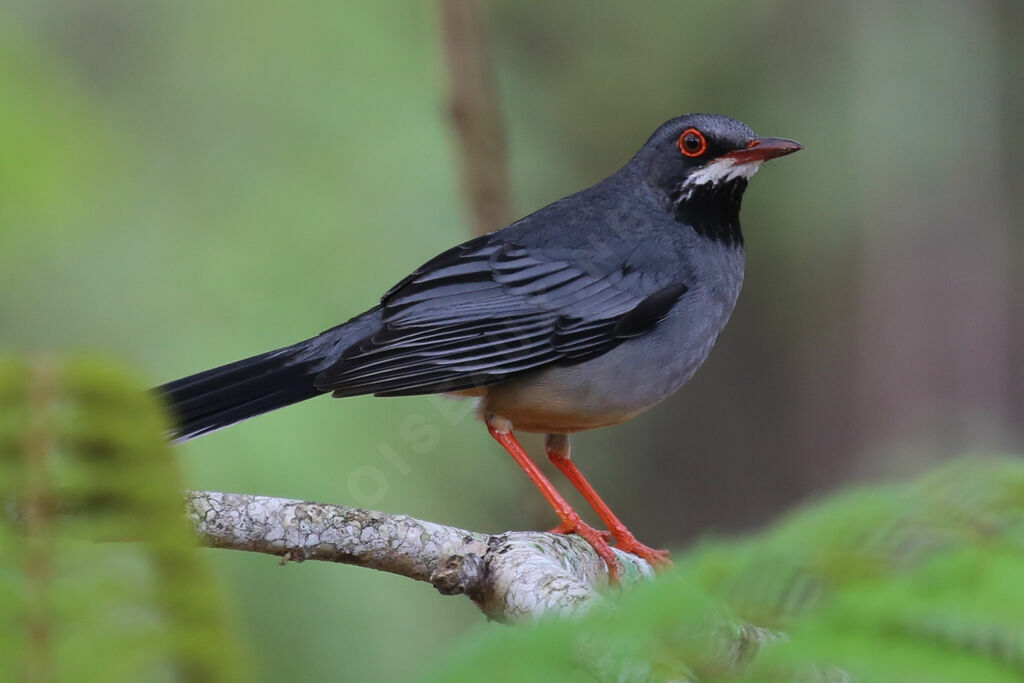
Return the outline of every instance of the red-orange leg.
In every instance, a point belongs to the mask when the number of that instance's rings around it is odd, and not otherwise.
[[[608,568],[610,581],[614,584],[619,581],[619,566],[614,552],[600,531],[584,523],[579,516],[545,476],[539,468],[530,458],[511,431],[497,428],[489,416],[487,420],[488,431],[494,439],[500,443],[526,473],[532,482],[542,493],[561,520],[560,524],[554,531],[561,533],[573,533],[585,539],[605,562]]]
[[[551,434],[546,437],[545,447],[549,459],[569,480],[591,506],[608,528],[615,540],[617,548],[643,558],[659,569],[672,566],[669,552],[651,548],[639,542],[611,510],[585,478],[570,458],[569,437],[562,434]]]

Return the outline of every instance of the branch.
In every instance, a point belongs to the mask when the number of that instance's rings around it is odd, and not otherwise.
[[[476,0],[440,0],[440,20],[443,46],[450,81],[449,106],[450,117],[458,139],[463,189],[477,235],[505,226],[513,217],[509,195],[504,131],[498,101],[497,90],[487,52],[480,7]]]
[[[488,535],[407,517],[349,507],[261,496],[202,491],[186,493],[189,514],[202,541],[208,546],[265,553],[282,557],[284,561],[322,560],[366,567],[429,582],[444,595],[467,594],[490,619],[509,622],[551,614],[576,615],[606,601],[599,591],[608,585],[607,568],[588,543],[579,537],[542,532],[510,532]],[[647,561],[617,550],[624,585],[653,578],[653,570]]]

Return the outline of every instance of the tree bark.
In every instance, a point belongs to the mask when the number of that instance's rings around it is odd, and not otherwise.
[[[353,564],[428,582],[445,595],[465,594],[492,620],[512,622],[552,615],[567,616],[579,614],[607,602],[601,591],[608,587],[608,569],[586,541],[578,537],[544,532],[510,532],[488,535],[408,517],[343,506],[261,496],[203,491],[187,492],[187,510],[202,541],[208,546],[265,553],[282,557],[282,562],[316,560]],[[616,550],[623,586],[653,578],[653,568],[639,557]]]

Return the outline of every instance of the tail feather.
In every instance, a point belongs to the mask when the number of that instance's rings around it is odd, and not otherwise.
[[[181,442],[231,425],[254,416],[314,397],[322,393],[314,387],[314,379],[324,366],[324,357],[316,352],[316,339],[311,339],[294,345],[248,358],[190,376],[159,386],[155,390],[167,404],[174,421],[170,436],[176,442]]]

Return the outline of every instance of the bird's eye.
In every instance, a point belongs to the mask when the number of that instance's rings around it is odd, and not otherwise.
[[[701,132],[694,128],[689,128],[683,132],[677,141],[677,146],[684,155],[690,157],[696,157],[700,156],[706,151],[707,145],[706,139]]]

